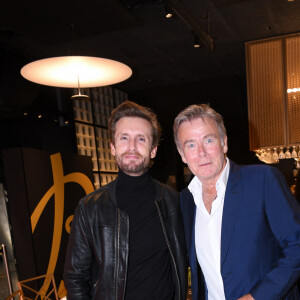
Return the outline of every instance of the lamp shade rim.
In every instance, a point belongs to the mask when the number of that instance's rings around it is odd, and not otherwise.
[[[71,88],[77,88],[79,87],[84,88],[105,86],[115,84],[123,81],[129,78],[132,74],[131,68],[125,64],[111,59],[88,56],[59,56],[57,57],[53,57],[37,60],[23,66],[20,72],[24,78],[32,82],[49,86]]]

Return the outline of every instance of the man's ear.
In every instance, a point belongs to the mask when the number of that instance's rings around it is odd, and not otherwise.
[[[150,155],[151,159],[155,158],[156,156],[157,151],[157,147],[158,146],[154,147],[151,151]]]
[[[185,157],[184,152],[177,147],[177,149],[181,157],[182,161],[186,164],[187,164],[187,161]]]
[[[226,154],[228,150],[227,140],[227,136],[226,135],[223,139],[223,146],[222,144],[223,149],[223,153]]]
[[[115,156],[116,152],[115,148],[112,142],[110,142],[110,150],[112,155]]]

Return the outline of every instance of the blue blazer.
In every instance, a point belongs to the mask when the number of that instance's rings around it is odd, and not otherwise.
[[[222,222],[221,243],[221,273],[223,281],[226,300],[236,299],[250,292],[256,300],[287,299],[300,299],[295,283],[300,276],[300,207],[288,187],[285,180],[280,171],[273,167],[261,165],[238,166],[230,160],[230,171],[225,196]],[[192,290],[193,300],[206,299],[205,283],[202,272],[198,264],[195,249],[195,215],[196,209],[193,197],[187,188],[181,192],[181,205],[183,216],[186,242],[191,270]]]

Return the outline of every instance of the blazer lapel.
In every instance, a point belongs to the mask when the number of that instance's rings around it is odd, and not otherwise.
[[[198,270],[199,266],[196,254],[195,243],[195,226],[196,206],[192,195],[190,191],[186,187],[186,189],[182,191],[182,197],[183,203],[182,203],[184,223],[185,223],[185,235],[186,239],[191,271],[192,275],[191,282],[192,280],[192,294],[195,299],[202,299],[201,297],[204,284],[203,278],[201,274]]]
[[[228,251],[232,236],[241,200],[243,188],[243,184],[240,184],[241,178],[240,170],[239,166],[234,163],[230,160],[230,172],[227,184],[224,202],[223,214],[222,221],[221,244],[221,267],[225,260]]]
[[[182,198],[184,199],[184,204],[181,206],[184,206],[184,214],[186,233],[186,238],[189,245],[188,250],[189,248],[192,254],[195,248],[195,218],[196,208],[193,197],[190,191],[186,188],[182,193],[183,194]]]
[[[187,188],[182,191],[182,205],[183,215],[185,226],[185,236],[187,244],[188,253],[190,258],[190,264],[194,272],[197,272],[197,267],[196,269],[197,262],[195,246],[195,224],[196,206],[192,195],[188,188]]]
[[[198,263],[196,254],[195,241],[195,221],[196,211],[196,207],[194,204],[193,219],[192,217],[193,222],[192,227],[193,225],[192,230],[192,236],[190,246],[191,259],[195,264],[196,266]]]

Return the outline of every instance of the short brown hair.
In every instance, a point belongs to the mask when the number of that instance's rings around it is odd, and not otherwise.
[[[173,128],[174,138],[177,148],[180,149],[180,144],[178,140],[178,131],[181,124],[187,121],[190,121],[194,119],[201,118],[210,118],[214,120],[215,121],[219,131],[221,138],[222,139],[224,143],[224,137],[228,136],[227,135],[225,126],[223,120],[222,116],[209,106],[210,105],[204,104],[200,104],[196,105],[191,105],[186,108],[179,113],[175,119],[174,122]]]
[[[152,130],[152,149],[158,145],[160,140],[161,134],[161,127],[158,121],[155,113],[149,108],[140,105],[131,101],[127,100],[113,110],[110,117],[108,127],[108,131],[110,140],[114,145],[115,141],[114,138],[116,129],[116,125],[118,121],[122,118],[127,117],[137,117],[142,118],[146,120],[150,123]]]

